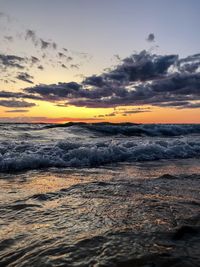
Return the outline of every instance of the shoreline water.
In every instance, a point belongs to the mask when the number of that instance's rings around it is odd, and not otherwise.
[[[33,129],[15,125],[11,127],[6,125],[1,131],[1,152],[0,165],[6,163],[7,169],[1,169],[0,176],[0,266],[21,267],[55,266],[86,267],[107,267],[154,266],[158,267],[173,266],[200,266],[199,250],[200,242],[200,191],[199,187],[200,175],[200,157],[199,134],[182,134],[178,136],[126,136],[118,133],[122,130],[117,127],[117,134],[105,134],[105,129],[99,131],[76,127],[45,129]],[[96,163],[95,166],[86,164],[74,166],[38,165],[31,159],[39,156],[46,160],[50,158],[53,164],[58,158],[69,162],[72,158],[84,163],[86,159]],[[139,160],[129,160],[129,156]],[[111,159],[105,163],[105,158]],[[28,165],[19,165],[25,162]],[[28,168],[18,168],[21,166]]]
[[[132,164],[122,164],[98,168],[80,169],[56,169],[31,171],[14,174],[1,174],[0,185],[1,196],[0,201],[1,225],[0,258],[1,266],[30,266],[34,267],[39,266],[112,266],[116,267],[123,266],[146,266],[150,264],[161,267],[170,263],[170,266],[198,266],[200,259],[199,255],[200,233],[200,192],[199,188],[200,174],[200,166],[196,160],[179,160],[152,162]],[[185,165],[185,169],[181,167]]]

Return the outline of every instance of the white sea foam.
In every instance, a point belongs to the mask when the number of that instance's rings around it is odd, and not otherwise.
[[[116,139],[99,142],[69,142],[65,141],[48,143],[24,142],[3,142],[0,146],[0,172],[11,171],[19,171],[27,169],[36,169],[52,167],[95,167],[100,165],[127,161],[127,162],[157,160],[163,159],[200,158],[200,141],[183,138],[181,139],[146,139],[139,142],[135,140],[123,138],[121,139]]]

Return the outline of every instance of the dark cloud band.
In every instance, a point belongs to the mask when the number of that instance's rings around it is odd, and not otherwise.
[[[92,76],[88,77],[80,84],[74,82],[68,83],[61,83],[49,85],[38,85],[24,90],[24,93],[34,95],[46,101],[66,101],[66,105],[84,106],[93,108],[104,107],[112,107],[130,105],[141,105],[170,106],[176,107],[192,105],[191,101],[196,101],[200,100],[200,73],[197,71],[200,66],[200,55],[194,55],[180,60],[177,55],[166,55],[162,56],[148,53],[145,50],[140,53],[133,55],[125,59],[117,66],[113,69],[98,76]]]
[[[37,99],[45,101],[54,102],[59,106],[65,106],[72,105],[80,107],[99,108],[107,108],[121,106],[148,105],[164,107],[185,108],[198,108],[200,99],[200,55],[198,54],[179,59],[178,55],[161,55],[151,54],[143,50],[141,53],[132,55],[122,60],[115,68],[97,76],[93,75],[84,79],[82,83],[71,82],[46,85],[42,84],[24,89],[23,92],[19,93],[20,97],[32,99]],[[24,80],[31,82],[31,77],[24,75]],[[7,92],[1,92],[0,95],[5,94]]]

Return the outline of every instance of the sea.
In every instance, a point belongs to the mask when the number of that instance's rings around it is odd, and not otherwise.
[[[30,124],[0,123],[0,266],[21,267],[49,267],[53,266],[86,267],[129,267],[200,266],[200,124],[174,124],[90,123],[43,124]]]

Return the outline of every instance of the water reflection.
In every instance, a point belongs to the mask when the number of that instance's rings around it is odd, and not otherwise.
[[[187,257],[192,261],[196,256],[196,262],[200,260],[196,253],[200,243],[200,221],[199,217],[200,195],[199,183],[200,165],[193,160],[181,161],[162,161],[158,162],[121,164],[104,168],[92,169],[81,169],[77,170],[71,169],[41,171],[1,175],[0,184],[0,261],[3,266],[96,266],[147,266],[148,261],[164,267],[163,262],[173,265],[172,259],[178,258],[177,262],[186,267],[186,262],[180,262]],[[177,230],[182,233],[180,241],[174,241],[173,236]],[[183,233],[182,225],[190,226]],[[190,250],[185,251],[185,241]],[[161,255],[165,253],[165,261]]]

